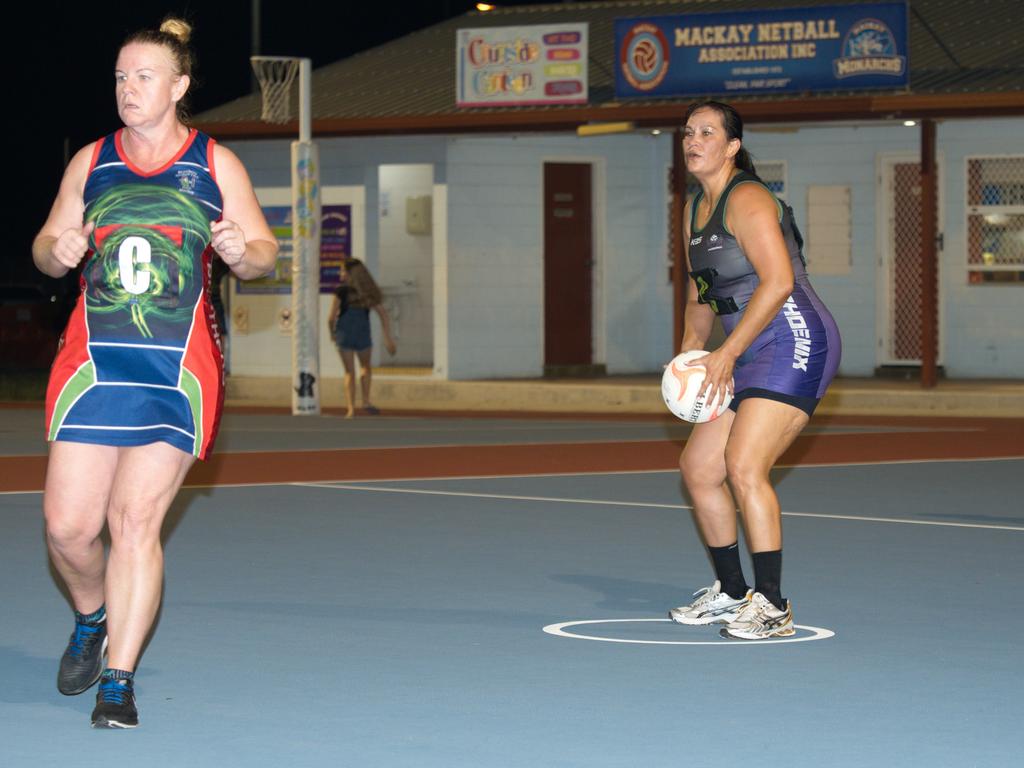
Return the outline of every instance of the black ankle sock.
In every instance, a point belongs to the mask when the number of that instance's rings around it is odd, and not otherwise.
[[[761,593],[778,609],[784,610],[785,603],[781,595],[781,584],[782,550],[758,552],[752,553],[755,575],[755,591]]]
[[[721,547],[707,547],[713,562],[717,580],[721,583],[721,590],[733,598],[738,599],[744,597],[748,589],[742,571],[738,543],[733,543],[732,545]]]
[[[82,614],[76,610],[75,613],[76,622],[82,624],[92,626],[97,626],[105,621],[106,617],[105,604],[96,611],[88,615]]]

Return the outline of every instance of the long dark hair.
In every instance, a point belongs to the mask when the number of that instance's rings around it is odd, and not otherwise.
[[[683,120],[684,125],[688,122],[693,113],[701,109],[711,109],[715,111],[721,116],[725,132],[728,139],[739,139],[742,143],[743,133],[743,121],[737,110],[729,104],[709,99],[705,99],[693,103],[688,107]],[[753,175],[757,175],[751,155],[742,144],[734,159],[736,167]]]

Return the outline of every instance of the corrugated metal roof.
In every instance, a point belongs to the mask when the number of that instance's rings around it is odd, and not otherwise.
[[[567,107],[459,109],[455,106],[455,41],[457,29],[560,23],[586,21],[589,25],[589,102],[591,107],[665,105],[666,99],[616,101],[614,93],[614,20],[620,18],[840,4],[832,0],[615,0],[611,2],[566,3],[500,8],[484,13],[473,11],[316,70],[312,80],[312,107],[314,122],[375,118],[428,118],[433,116],[561,110]],[[912,0],[910,10],[910,95],[1014,93],[1024,91],[1024,2],[1019,0]],[[259,121],[260,98],[249,95],[199,115],[196,121],[205,125]],[[799,95],[802,100],[866,95],[862,92]],[[732,101],[794,99],[793,95],[742,97],[730,94]]]

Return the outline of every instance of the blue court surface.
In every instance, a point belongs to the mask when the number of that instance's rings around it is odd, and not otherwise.
[[[799,633],[783,643],[721,640],[717,627],[682,627],[666,621],[666,611],[712,579],[675,471],[477,477],[469,465],[464,478],[186,488],[180,495],[166,524],[166,589],[159,625],[140,665],[137,681],[141,726],[130,732],[94,731],[87,725],[95,691],[64,698],[55,689],[57,661],[72,627],[71,614],[47,562],[38,493],[0,494],[0,581],[4,586],[4,619],[0,626],[0,720],[4,725],[0,762],[3,766],[407,766],[421,768],[448,766],[1009,766],[1019,760],[1024,622],[1017,590],[1024,577],[1023,459],[831,464],[780,468],[775,477],[785,516],[784,592],[792,599]],[[401,444],[438,426],[431,419],[333,422],[354,443]],[[571,429],[629,441],[637,430],[667,427],[579,421]],[[224,434],[241,451],[240,435],[296,423],[236,416]],[[460,437],[433,435],[438,444],[487,438],[486,421],[469,421]],[[543,442],[551,424],[505,421],[528,439]]]

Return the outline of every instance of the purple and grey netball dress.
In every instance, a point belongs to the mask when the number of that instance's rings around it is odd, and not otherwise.
[[[734,410],[744,398],[761,397],[785,402],[812,413],[837,371],[841,353],[841,340],[835,321],[810,284],[802,251],[803,240],[794,222],[792,209],[776,198],[781,228],[794,273],[794,290],[777,315],[737,360],[734,371],[735,397],[731,406]],[[698,193],[691,206],[689,254],[691,276],[697,285],[700,303],[708,304],[720,318],[727,334],[731,333],[743,316],[746,306],[760,281],[754,268],[725,224],[725,212],[729,195],[739,184],[753,183],[765,186],[755,175],[741,172],[731,179],[705,226],[699,230],[695,227],[695,213],[703,192]]]

